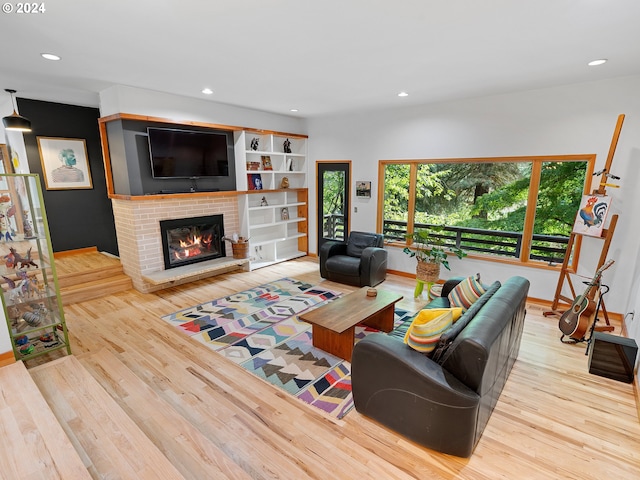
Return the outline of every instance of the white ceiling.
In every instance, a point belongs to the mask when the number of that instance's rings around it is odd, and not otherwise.
[[[36,14],[0,13],[0,88],[16,88],[20,97],[98,106],[98,92],[116,83],[289,115],[312,117],[350,111],[422,104],[640,74],[640,0],[179,0],[55,0],[42,2],[47,11]],[[57,63],[40,58],[42,52],[56,53],[63,58]],[[587,67],[588,60],[607,58],[609,62],[601,67]],[[200,93],[205,86],[215,90],[210,97]],[[409,91],[409,97],[398,98],[399,91]]]

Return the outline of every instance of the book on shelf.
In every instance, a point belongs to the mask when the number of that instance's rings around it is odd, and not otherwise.
[[[262,157],[261,155],[262,169],[265,170],[273,170],[272,162],[271,161],[271,157],[267,155],[263,155]]]
[[[253,171],[260,170],[261,163],[256,161],[249,161],[251,162],[247,162],[247,170]]]

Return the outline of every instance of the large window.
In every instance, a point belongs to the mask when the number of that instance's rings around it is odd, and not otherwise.
[[[596,155],[570,155],[572,156],[394,161],[380,161],[380,207],[378,211],[378,231],[382,231],[388,240],[406,243],[405,234],[434,225],[445,227],[440,234],[446,244],[460,247],[469,254],[486,255],[524,263],[531,262],[562,263],[582,195],[588,191]]]

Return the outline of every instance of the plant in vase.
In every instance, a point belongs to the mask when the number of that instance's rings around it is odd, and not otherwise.
[[[440,232],[445,229],[441,226],[435,226],[428,229],[417,230],[405,236],[412,241],[411,245],[404,248],[403,252],[417,259],[416,275],[418,280],[429,283],[435,283],[439,278],[441,264],[449,271],[450,269],[448,257],[451,253],[460,259],[468,256],[463,250],[457,247],[447,246]]]

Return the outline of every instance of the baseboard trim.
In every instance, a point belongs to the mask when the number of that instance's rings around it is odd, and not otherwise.
[[[527,301],[546,308],[550,311],[554,302],[546,300],[533,297],[528,297]],[[610,320],[614,320],[623,323],[623,318],[624,316],[620,313],[608,311],[607,312]],[[558,306],[560,307],[556,311],[560,313],[563,312],[572,306],[568,304],[563,304]],[[602,311],[600,311],[600,315],[602,315]],[[599,316],[600,319],[605,318]]]
[[[390,269],[387,269],[387,273],[404,277],[411,278],[415,278],[416,276],[415,272],[411,273],[407,272],[394,270]]]
[[[13,351],[10,351],[0,354],[0,367],[1,367],[12,364],[16,362],[15,357]]]

